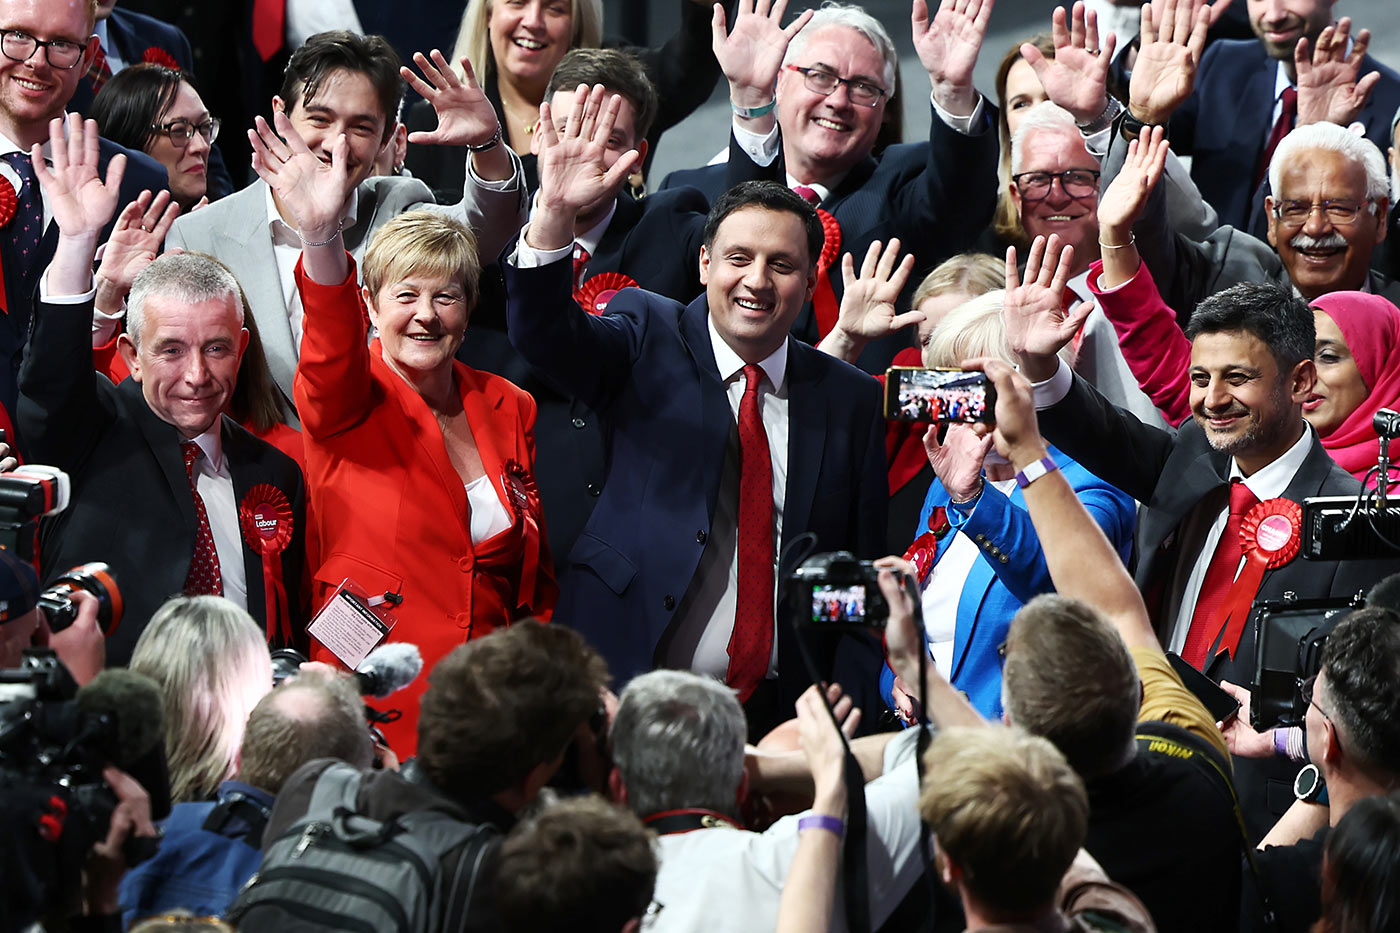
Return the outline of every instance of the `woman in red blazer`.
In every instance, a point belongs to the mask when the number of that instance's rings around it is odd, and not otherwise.
[[[295,276],[304,307],[303,334],[294,393],[306,448],[307,480],[322,558],[314,577],[313,600],[318,611],[344,582],[395,618],[387,639],[417,644],[428,669],[454,647],[524,616],[549,616],[557,595],[533,472],[535,404],[530,395],[500,377],[472,370],[454,359],[477,295],[480,265],[473,233],[457,220],[424,210],[403,214],[381,227],[365,254],[363,290],[338,230],[354,189],[344,139],[337,143],[329,167],[309,152],[291,124],[278,113],[278,139],[261,120],[251,137],[255,166],[296,221],[304,246]],[[383,728],[396,754],[406,757],[415,751],[418,704],[427,676],[385,701],[404,716]],[[312,640],[317,660],[338,661],[327,646]],[[367,342],[371,322],[379,337]]]

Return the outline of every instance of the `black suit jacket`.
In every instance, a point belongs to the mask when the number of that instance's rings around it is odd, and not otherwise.
[[[197,526],[194,502],[179,446],[180,432],[150,411],[138,383],[128,377],[118,387],[94,372],[90,338],[91,302],[74,305],[40,305],[35,318],[34,341],[21,374],[21,397],[16,419],[27,440],[30,461],[57,466],[72,477],[71,505],[41,527],[41,567],[46,581],[85,561],[105,561],[111,565],[125,601],[125,618],[107,641],[108,664],[125,664],[149,618],[168,597],[181,593],[189,570]],[[302,581],[304,568],[305,487],[296,462],[224,416],[221,439],[237,502],[255,485],[269,484],[284,492],[293,509],[293,536],[281,557],[295,642],[304,638],[305,616]],[[261,626],[267,627],[262,561],[245,543],[243,549],[249,613]]]
[[[1174,434],[1145,425],[1132,415],[1111,405],[1083,380],[1076,376],[1072,390],[1064,400],[1038,414],[1045,437],[1095,474],[1142,502],[1135,543],[1136,579],[1163,645],[1169,642],[1175,619],[1162,611],[1173,573],[1183,561],[1196,561],[1202,541],[1182,541],[1181,526],[1197,509],[1214,515],[1227,506],[1231,456],[1213,449],[1201,428],[1188,420]],[[1274,601],[1329,597],[1353,598],[1363,595],[1373,583],[1397,569],[1396,561],[1315,561],[1298,558],[1264,574],[1256,599]],[[1235,759],[1241,802],[1252,832],[1258,837],[1291,802],[1291,780],[1297,766]],[[1332,461],[1310,428],[1305,428],[1312,435],[1311,448],[1283,495],[1300,504],[1307,497],[1328,495],[1355,495],[1361,488],[1357,480]],[[1249,619],[1233,659],[1218,655],[1205,669],[1212,678],[1247,686],[1253,683],[1259,613]]]

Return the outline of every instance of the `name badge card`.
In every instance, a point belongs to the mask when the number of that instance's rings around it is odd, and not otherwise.
[[[328,649],[351,670],[356,670],[366,657],[389,633],[397,619],[387,611],[385,597],[370,597],[349,578],[345,578],[325,605],[316,614],[308,627],[308,633]]]

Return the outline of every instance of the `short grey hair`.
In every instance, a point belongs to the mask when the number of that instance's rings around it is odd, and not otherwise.
[[[182,303],[192,304],[228,296],[234,305],[241,327],[243,320],[243,304],[238,283],[227,267],[211,258],[193,253],[168,253],[159,257],[136,276],[128,297],[127,323],[126,332],[133,345],[139,348],[143,326],[146,301],[153,295],[169,298]]]
[[[240,780],[274,794],[280,793],[285,782],[299,766],[314,759],[335,758],[365,770],[373,763],[373,749],[362,701],[349,676],[305,672],[294,676],[260,700],[249,715],[241,746],[238,775]]]
[[[1276,200],[1279,196],[1283,165],[1298,157],[1302,151],[1310,149],[1326,150],[1339,153],[1352,162],[1362,164],[1366,178],[1365,198],[1372,199],[1371,212],[1376,212],[1375,200],[1388,199],[1390,190],[1385,160],[1380,151],[1372,142],[1337,124],[1322,122],[1298,127],[1283,138],[1275,150],[1269,166],[1269,184]]]
[[[1054,130],[1072,133],[1076,139],[1083,139],[1072,115],[1065,109],[1049,101],[1044,101],[1028,109],[1020,120],[1011,142],[1011,172],[1014,176],[1021,171],[1022,159],[1026,142],[1031,133],[1037,130]]]
[[[892,100],[895,92],[895,77],[898,64],[898,54],[892,39],[882,23],[858,5],[839,3],[827,0],[814,14],[807,24],[791,41],[784,57],[784,65],[790,64],[802,54],[813,35],[826,28],[839,27],[855,30],[867,39],[882,57],[884,64],[883,78],[887,100]]]
[[[627,793],[627,805],[641,817],[669,810],[685,808],[703,808],[733,815],[737,807],[737,791],[743,775],[746,719],[733,690],[710,678],[684,671],[658,670],[635,677],[622,693],[611,729],[614,764],[619,768]]]

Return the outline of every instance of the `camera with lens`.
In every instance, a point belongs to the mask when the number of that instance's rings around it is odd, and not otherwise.
[[[1301,684],[1320,670],[1323,647],[1335,626],[1355,608],[1351,601],[1339,599],[1316,599],[1283,602],[1263,601],[1255,607],[1261,612],[1250,713],[1251,725],[1260,732],[1278,726],[1302,725],[1308,703],[1303,699]]]
[[[79,590],[91,593],[98,601],[97,621],[103,632],[110,633],[121,620],[123,612],[122,596],[110,567],[105,562],[92,562],[77,566],[60,576],[38,596],[37,606],[43,611],[51,633],[58,633],[73,624],[78,614],[78,607],[72,597]]]
[[[811,556],[788,577],[787,583],[792,604],[800,610],[803,622],[819,628],[846,629],[884,628],[888,619],[889,607],[878,586],[878,571],[870,561],[859,560],[845,550]]]

